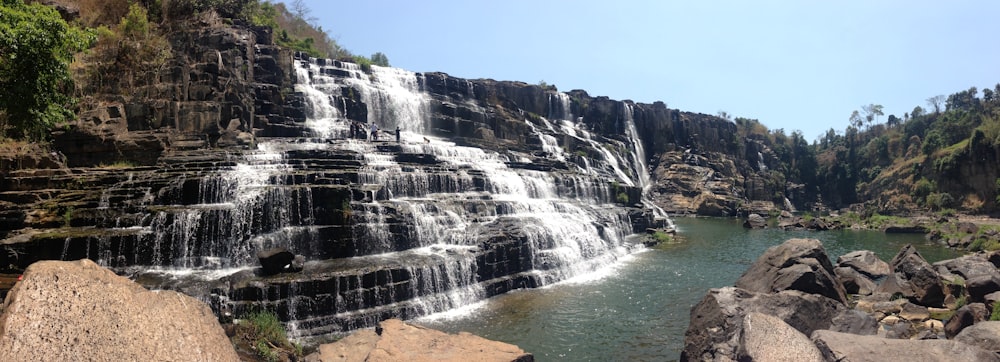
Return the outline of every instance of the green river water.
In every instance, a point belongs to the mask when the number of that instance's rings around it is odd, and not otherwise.
[[[537,361],[671,361],[679,358],[691,308],[712,288],[730,286],[764,250],[789,238],[816,238],[821,240],[831,259],[854,250],[872,250],[887,262],[907,243],[914,244],[929,262],[956,257],[961,253],[926,242],[922,235],[885,234],[880,232],[847,230],[818,232],[814,231],[748,230],[742,228],[740,220],[726,219],[679,218],[675,220],[678,230],[677,242],[637,253],[604,271],[539,289],[519,291],[496,297],[459,310],[417,319],[415,323],[453,333],[465,331],[487,338],[515,344],[534,355]]]

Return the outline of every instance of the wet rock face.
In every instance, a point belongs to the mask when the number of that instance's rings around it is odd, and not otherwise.
[[[209,308],[199,300],[171,291],[150,291],[88,260],[74,262],[45,261],[34,264],[24,272],[24,278],[8,294],[0,320],[0,360],[9,361],[65,360],[176,360],[239,361],[235,350]]]

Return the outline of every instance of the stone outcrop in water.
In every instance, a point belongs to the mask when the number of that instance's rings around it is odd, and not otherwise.
[[[321,345],[316,353],[306,356],[305,361],[310,362],[345,361],[470,361],[529,362],[534,361],[533,356],[514,345],[490,340],[464,332],[450,334],[405,323],[397,319],[390,319],[380,323],[374,330],[369,329],[358,331],[334,343]]]
[[[4,303],[3,313],[0,317],[0,361],[76,360],[166,360],[239,361],[235,350],[209,308],[201,301],[173,291],[150,291],[88,260],[73,262],[46,261],[35,263],[25,271],[23,279],[11,290]]]
[[[870,252],[860,251],[846,254],[838,258],[837,277],[830,286],[829,258],[816,241],[794,239],[766,251],[737,282],[737,287],[711,289],[703,300],[691,309],[691,321],[686,335],[681,360],[741,360],[764,356],[780,358],[802,349],[797,342],[810,336],[827,361],[899,359],[902,355],[921,360],[998,360],[991,348],[985,350],[976,346],[990,346],[986,341],[996,337],[993,325],[984,325],[969,333],[978,337],[956,338],[962,331],[979,325],[991,317],[989,308],[981,303],[971,303],[955,310],[954,299],[971,300],[973,291],[963,287],[963,275],[987,280],[998,271],[987,255],[980,254],[928,264],[912,246],[905,246],[889,265]],[[876,285],[868,295],[844,299],[843,284],[846,275],[852,275],[851,282],[863,280]],[[772,325],[782,321],[791,327],[776,326],[774,337],[755,330],[754,324]],[[768,338],[781,338],[790,342],[763,346],[759,341]],[[767,317],[753,319],[750,313],[760,313],[778,318],[769,322]],[[943,299],[952,301],[949,309],[939,307]],[[782,280],[796,280],[800,282],[777,282]],[[752,288],[756,293],[738,287]]]

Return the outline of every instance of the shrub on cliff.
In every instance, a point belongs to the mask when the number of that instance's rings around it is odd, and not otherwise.
[[[80,91],[84,94],[130,92],[140,82],[149,82],[154,80],[155,73],[162,69],[171,55],[171,46],[157,30],[155,25],[149,21],[147,10],[138,4],[131,4],[128,12],[113,29],[103,26],[97,28],[98,39],[93,48],[85,52],[76,67],[75,77]]]
[[[72,88],[69,66],[74,53],[86,47],[93,39],[89,34],[67,24],[53,8],[38,4],[25,5],[21,0],[0,0],[0,90],[0,138],[7,136],[37,140],[44,138],[50,129],[73,115],[69,108],[73,101],[70,96]]]

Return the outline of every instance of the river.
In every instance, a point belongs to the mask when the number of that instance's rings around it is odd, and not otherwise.
[[[414,323],[453,333],[465,331],[487,338],[514,344],[533,354],[538,361],[651,361],[678,360],[682,347],[691,307],[703,297],[708,289],[731,285],[763,251],[790,238],[815,238],[821,240],[832,259],[854,250],[870,249],[887,262],[907,243],[913,243],[929,262],[956,257],[961,253],[926,242],[922,235],[886,234],[880,232],[848,230],[818,232],[814,231],[745,230],[736,219],[681,218],[675,221],[679,232],[676,242],[642,251],[627,257],[619,263],[594,274],[573,279],[540,289],[516,291],[450,312],[441,313],[418,319]]]

